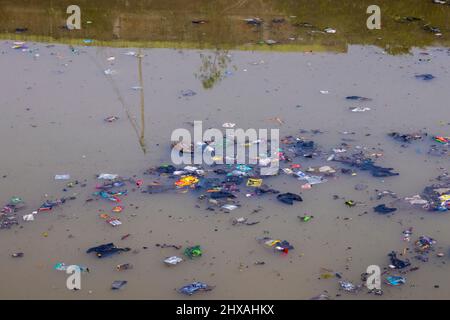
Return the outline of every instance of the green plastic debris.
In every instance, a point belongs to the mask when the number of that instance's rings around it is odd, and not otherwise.
[[[347,200],[349,201],[345,201],[345,203],[348,207],[352,207],[356,206],[356,205],[355,201],[351,200]]]
[[[202,255],[202,250],[200,246],[201,245],[196,245],[198,246],[189,247],[185,249],[184,254],[191,259],[194,257],[198,257]]]
[[[305,216],[301,216],[297,217],[303,222],[307,222],[309,221],[313,218],[312,216],[304,215]]]

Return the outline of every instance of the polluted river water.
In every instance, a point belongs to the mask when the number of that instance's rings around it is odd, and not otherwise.
[[[116,46],[98,30],[101,45],[97,45],[95,34],[77,39],[51,37],[42,30],[15,33],[3,18],[0,45],[1,123],[0,199],[5,206],[11,197],[22,197],[25,207],[15,212],[19,224],[0,230],[1,299],[185,299],[176,289],[197,280],[215,287],[211,291],[197,293],[191,299],[309,299],[323,293],[331,299],[448,299],[450,294],[449,267],[450,241],[448,212],[430,211],[406,204],[404,198],[423,193],[425,187],[438,182],[450,169],[448,145],[434,141],[433,136],[450,137],[449,84],[450,51],[447,44],[449,25],[441,25],[442,38],[427,34],[417,36],[426,47],[409,46],[407,39],[400,52],[391,52],[378,43],[346,42],[343,51],[332,39],[320,44],[321,50],[314,51],[315,39],[308,39],[304,45],[283,47],[258,45],[243,48],[250,38],[220,48],[200,45],[192,47],[195,37],[184,48],[182,43],[154,48],[149,43],[162,43],[171,37],[163,32],[165,39],[130,39],[135,47],[125,40]],[[240,206],[229,213],[217,207],[208,211],[204,200],[197,199],[206,191],[181,188],[155,194],[143,193],[148,185],[166,178],[146,172],[151,168],[171,163],[171,133],[178,128],[192,129],[192,121],[201,120],[204,128],[223,128],[223,123],[236,123],[236,128],[279,129],[281,139],[290,136],[314,142],[321,154],[313,158],[297,156],[291,162],[281,161],[280,168],[290,168],[296,163],[304,173],[309,167],[330,166],[337,171],[321,183],[302,189],[305,183],[282,171],[275,177],[262,176],[263,183],[278,191],[299,194],[304,200],[291,206],[278,201],[276,194],[245,196],[254,190],[243,183],[236,193]],[[394,169],[398,176],[379,177],[329,158],[331,154],[342,155],[337,149],[346,149],[345,155],[361,151],[374,158],[377,165]],[[134,180],[123,187],[129,191],[118,204],[94,195],[99,173],[114,173]],[[366,287],[355,293],[340,289],[339,280],[364,285],[361,276],[370,265],[379,265],[382,271],[382,296],[367,293]],[[89,267],[89,272],[81,274],[81,290],[71,291],[66,288],[67,273],[54,269],[56,263]],[[88,248],[112,242],[131,251],[99,259],[85,252]],[[288,241],[295,248],[284,255],[267,248],[255,239],[266,237]],[[415,242],[423,234],[436,240],[425,261],[418,260]],[[48,211],[37,212],[33,221],[24,221],[22,217],[35,211],[47,200],[64,198],[70,199]],[[411,266],[403,270],[391,269],[388,254],[394,250],[402,260],[410,259]],[[400,142],[389,136],[391,132],[429,134],[416,141]],[[191,260],[183,255],[184,248],[201,244],[203,255]],[[388,216],[374,212],[373,207],[383,203],[399,209]],[[407,283],[391,287],[384,282],[389,275],[402,275]],[[291,16],[288,5],[282,8],[272,8],[265,16]],[[166,266],[162,260],[175,254],[186,260],[175,266]],[[450,8],[427,2],[433,17],[440,17],[432,10],[445,10],[448,19]],[[122,224],[115,227],[105,222],[104,214],[120,218]],[[260,222],[254,225],[233,224],[232,220],[241,217]],[[244,18],[256,16],[244,3],[232,10],[242,10]],[[127,283],[121,290],[111,290],[111,282],[124,279]],[[3,12],[14,12],[14,3],[0,0]],[[391,190],[398,196],[377,199],[377,192]],[[247,26],[237,15],[230,17],[233,23],[258,30],[258,26]],[[116,266],[127,263],[133,265],[132,269],[118,271]],[[70,180],[54,180],[57,174],[70,174]],[[352,101],[348,96],[369,97],[369,101]],[[429,73],[435,77],[426,81],[415,76]],[[339,35],[341,22],[337,17],[333,26]],[[124,208],[119,214],[111,211],[116,204]],[[437,143],[442,153],[428,152]],[[205,11],[211,22],[218,13]],[[281,152],[287,151],[289,146],[280,141]],[[356,107],[369,108],[363,112],[352,112]],[[411,228],[413,233],[406,240],[404,232]],[[314,217],[306,222],[298,218],[306,215]],[[174,244],[182,248],[164,247],[160,244]],[[114,122],[104,121],[109,116],[118,117]],[[195,92],[191,97],[182,95],[188,90]],[[345,205],[348,200],[355,201],[355,206]],[[395,16],[395,8],[390,8],[390,16]],[[11,257],[20,251],[24,257]],[[178,178],[167,180],[173,185]]]

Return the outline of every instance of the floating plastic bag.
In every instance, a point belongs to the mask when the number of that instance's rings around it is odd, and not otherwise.
[[[183,294],[190,295],[191,295],[197,292],[198,291],[209,291],[213,289],[214,288],[210,286],[205,283],[199,282],[193,282],[193,283],[186,285],[178,289],[178,292]]]
[[[185,249],[184,254],[191,259],[194,257],[198,257],[202,256],[202,250],[200,246],[201,245],[196,245],[198,246],[189,247]]]
[[[117,174],[110,174],[106,173],[102,173],[98,175],[98,179],[111,180],[117,179],[120,176]]]
[[[183,260],[183,259],[177,256],[172,256],[167,258],[164,260],[164,264],[165,263],[169,265],[175,265],[182,262]]]

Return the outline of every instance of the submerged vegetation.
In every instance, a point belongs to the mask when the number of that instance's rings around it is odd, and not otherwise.
[[[199,73],[195,75],[201,81],[204,88],[209,89],[213,87],[215,83],[219,82],[226,74],[226,73],[231,71],[226,70],[227,67],[231,59],[229,56],[227,51],[217,50],[211,54],[207,54],[201,53],[200,56],[202,63],[199,69]]]

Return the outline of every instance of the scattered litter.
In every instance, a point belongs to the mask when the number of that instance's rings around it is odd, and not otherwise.
[[[203,253],[201,248],[200,245],[195,245],[197,246],[187,247],[184,252],[184,253],[187,257],[191,259],[195,257],[199,257],[202,256]]]
[[[199,291],[210,291],[214,288],[213,287],[201,282],[193,282],[193,283],[186,285],[178,289],[178,292],[184,294],[189,295],[189,296]]]
[[[120,117],[114,116],[110,116],[106,118],[105,117],[104,121],[110,123],[114,122],[120,119],[118,118]]]
[[[352,200],[347,200],[346,202],[345,200],[345,205],[349,206],[347,207],[352,207],[356,206],[356,202]]]
[[[66,271],[67,269],[70,265],[68,265],[62,262],[63,263],[58,263],[54,265],[53,269],[59,271]],[[86,267],[77,265],[73,265],[81,272],[90,272],[90,269]]]
[[[403,269],[411,265],[412,264],[408,261],[410,260],[401,260],[398,258],[397,257],[397,253],[394,251],[393,251],[387,255],[390,257],[390,261],[392,266],[397,269]]]
[[[32,213],[31,214],[23,215],[23,220],[26,221],[33,221],[35,220],[34,215],[36,214]]]
[[[100,173],[102,174],[99,174],[97,178],[99,179],[110,180],[114,180],[118,178],[120,176],[116,174]]]
[[[104,74],[107,75],[113,75],[117,74],[117,71],[112,69],[106,69],[105,71],[104,69]]]
[[[406,201],[410,203],[412,205],[427,205],[428,203],[428,201],[424,199],[419,195],[415,195],[411,197],[406,197],[405,200]]]
[[[304,222],[308,222],[314,217],[309,215],[305,215],[303,216],[299,216],[297,217],[301,220],[300,221]]]
[[[246,185],[250,187],[260,187],[262,184],[263,180],[261,179],[259,179],[249,178],[247,181]]]
[[[436,77],[431,74],[418,74],[420,75],[415,75],[416,78],[419,79],[427,81],[431,80],[435,78]]]
[[[197,93],[192,90],[188,89],[187,90],[183,90],[179,93],[181,93],[181,96],[186,97],[191,97],[196,95]]]
[[[262,24],[263,22],[263,20],[259,18],[247,18],[242,20],[245,20],[243,21],[250,25],[254,25],[258,26]]]
[[[134,266],[133,265],[129,263],[124,263],[126,264],[120,264],[116,266],[116,270],[119,271],[129,270],[134,268]]]
[[[353,112],[364,112],[372,110],[368,107],[352,107],[349,109]]]
[[[409,242],[411,238],[412,232],[412,228],[410,228],[404,231],[403,232],[403,240]]]
[[[191,21],[193,24],[204,24],[208,22],[207,20],[199,19],[195,19]]]
[[[411,16],[409,16],[401,17],[398,16],[394,18],[395,21],[401,23],[408,23],[420,21],[423,19],[417,17]]]
[[[447,0],[433,0],[433,3],[436,4],[450,4],[450,2]]]
[[[427,134],[419,133],[415,133],[403,134],[396,132],[392,132],[388,134],[388,135],[398,141],[406,143],[410,143],[414,141],[422,139]]]
[[[268,39],[264,41],[267,45],[273,45],[278,43],[277,41],[270,39]]]
[[[264,244],[266,247],[271,248],[276,251],[278,252],[282,252],[284,254],[288,254],[289,250],[293,250],[294,248],[288,241],[284,240],[283,241],[279,240],[275,240],[271,238],[267,237],[263,237],[263,238],[258,239],[259,242]]]
[[[340,288],[345,291],[351,293],[355,293],[359,291],[361,287],[354,284],[348,281],[339,281]]]
[[[183,187],[190,186],[200,181],[199,180],[197,177],[193,176],[185,176],[183,177],[174,183],[178,187]]]
[[[420,252],[426,252],[430,250],[436,243],[436,239],[435,241],[433,238],[426,236],[420,236],[418,240],[415,242],[416,250]]]
[[[300,202],[304,200],[298,195],[291,193],[284,193],[282,194],[277,195],[277,200],[286,204],[293,205],[294,201],[298,201]]]
[[[232,211],[238,208],[238,206],[236,205],[230,204],[226,204],[224,205],[220,208],[230,211]]]
[[[119,213],[123,211],[123,207],[121,206],[116,206],[112,208],[112,211],[116,213]]]
[[[369,171],[375,177],[383,177],[398,176],[398,173],[392,172],[393,168],[385,168],[375,165],[373,160],[366,157],[361,151],[360,153],[356,153],[350,156],[343,155],[337,156],[332,160],[339,162],[349,165],[353,167],[356,167],[363,171]]]
[[[385,204],[381,204],[373,208],[375,212],[382,214],[388,214],[397,211],[397,208],[390,208],[385,205]]]
[[[117,280],[112,283],[111,288],[113,290],[118,290],[124,287],[128,282],[129,281],[121,280]]]
[[[122,235],[121,240],[124,240],[131,236],[131,234],[127,234],[123,236]]]
[[[395,199],[397,198],[397,194],[395,192],[388,190],[382,190],[384,191],[379,191],[377,194],[377,200],[379,200],[387,196],[388,196]]]
[[[124,252],[130,251],[130,248],[121,248],[117,247],[112,243],[107,243],[109,244],[104,244],[99,246],[93,247],[87,250],[86,253],[87,253],[95,252],[98,258],[102,258],[110,256]]]
[[[441,29],[435,26],[429,25],[431,24],[427,24],[423,26],[423,29],[428,32],[432,33],[437,36],[442,36]],[[423,79],[426,80],[430,80],[428,79]]]
[[[57,180],[68,180],[70,179],[70,175],[68,174],[59,174],[55,175],[54,179]]]
[[[239,217],[241,218],[234,218],[232,221],[232,225],[236,225],[241,224],[247,225],[249,226],[254,225],[259,223],[259,221],[249,222],[247,218],[243,217]]]
[[[349,100],[353,100],[362,102],[365,101],[370,101],[373,99],[359,96],[347,96],[346,99]]]
[[[442,144],[449,144],[450,142],[450,137],[436,136],[434,136],[433,139],[435,141]]]
[[[13,253],[11,256],[14,258],[21,258],[25,255],[24,254],[23,252],[16,252],[18,253]]]
[[[112,217],[107,219],[106,218],[106,222],[113,226],[114,227],[121,225],[122,223],[119,218]]]
[[[25,42],[17,41],[16,41],[12,44],[14,45],[10,48],[18,50],[19,49],[25,49],[29,48],[27,47]]]
[[[183,247],[179,245],[169,244],[165,244],[165,243],[163,244],[156,244],[156,247],[165,248],[173,248],[177,250],[181,249]]]
[[[253,215],[264,209],[264,201],[273,201],[276,195],[276,200],[288,205],[303,201],[302,195],[290,192],[284,193],[272,188],[288,188],[287,180],[292,180],[291,190],[304,193],[313,200],[322,201],[328,207],[337,206],[336,210],[348,212],[344,218],[340,213],[335,221],[339,223],[353,219],[363,219],[368,210],[362,213],[360,207],[372,208],[376,213],[389,214],[409,205],[419,206],[428,211],[445,212],[450,211],[450,180],[443,173],[437,183],[426,187],[420,194],[399,198],[393,191],[370,188],[369,178],[359,171],[365,171],[378,178],[373,187],[391,188],[387,178],[400,175],[392,168],[378,166],[378,160],[386,153],[386,162],[395,160],[388,155],[393,143],[390,139],[406,144],[415,144],[418,150],[428,143],[435,150],[450,150],[450,136],[433,135],[420,131],[395,131],[383,134],[384,140],[375,146],[366,144],[374,141],[357,140],[362,135],[375,137],[380,131],[370,132],[366,126],[362,132],[352,132],[351,123],[349,128],[339,128],[339,133],[346,136],[338,135],[329,139],[324,135],[319,137],[323,133],[337,134],[337,130],[324,127],[323,131],[315,129],[296,128],[298,135],[285,137],[281,141],[283,145],[275,150],[260,150],[257,156],[258,164],[238,164],[235,158],[223,158],[218,153],[218,146],[235,147],[237,143],[227,136],[224,140],[205,141],[201,138],[193,143],[181,141],[165,145],[164,153],[171,147],[188,157],[193,156],[194,151],[212,151],[215,163],[209,166],[201,165],[176,166],[169,164],[158,165],[145,171],[145,180],[141,179],[143,171],[126,178],[117,174],[103,173],[96,176],[97,180],[92,186],[96,191],[80,192],[81,185],[88,186],[88,180],[62,182],[66,186],[54,184],[55,188],[65,187],[62,191],[73,196],[65,198],[55,198],[45,193],[42,205],[35,211],[30,210],[16,216],[17,212],[26,206],[21,197],[12,197],[0,212],[0,228],[5,229],[23,222],[30,222],[48,214],[42,214],[62,205],[68,200],[83,197],[88,193],[89,199],[84,198],[86,207],[89,211],[94,212],[92,205],[99,202],[102,206],[92,218],[102,217],[101,226],[111,232],[111,239],[127,239],[131,234],[120,235],[126,232],[122,227],[115,230],[104,226],[105,221],[114,227],[120,226],[122,222],[119,218],[110,216],[111,212],[115,213],[128,223],[132,222],[132,217],[140,215],[139,206],[135,204],[122,204],[122,196],[128,195],[128,189],[134,201],[142,193],[148,194],[165,193],[168,198],[182,194],[188,194],[195,203],[195,208],[201,208],[206,204],[207,213],[217,226],[213,231],[228,230],[233,234],[237,234],[239,229],[260,223],[251,218],[259,215]],[[412,266],[408,258],[414,249],[414,263],[424,262],[444,256],[445,245],[436,249],[436,240],[427,236],[421,236],[413,244],[411,240],[413,235],[412,227],[405,230],[404,224],[411,225],[415,220],[401,218],[398,222],[401,226],[403,242],[393,247],[401,247],[403,251],[389,253],[389,268],[399,270],[401,275],[419,268]],[[159,248],[164,249],[164,263],[170,266],[204,255],[200,245],[188,247],[181,252],[182,246],[173,244],[155,244]],[[297,211],[294,215],[282,215],[283,221],[314,233],[317,228],[316,220],[311,222],[315,216]],[[90,247],[85,253],[94,253],[99,259],[130,251],[130,248],[120,248],[111,243]],[[278,253],[286,254],[295,248],[287,241],[274,239],[270,236],[256,239],[267,248]],[[177,211],[169,211],[165,208],[159,208],[158,201],[147,200],[154,205],[153,211],[161,212],[161,216],[174,221],[184,222],[192,216],[188,209],[185,215],[182,208]],[[364,104],[373,99],[361,96],[352,95],[345,97],[351,112],[366,112],[372,110]],[[177,290],[181,293],[191,295],[198,291],[207,291],[213,288],[202,282],[194,282]],[[84,52],[70,47],[65,56],[57,52],[53,53],[59,59],[65,59],[63,66],[69,66],[69,61],[74,58],[73,54],[80,54]],[[272,125],[287,128],[291,125],[292,119],[282,119],[281,115],[269,119]],[[340,289],[349,292],[356,292],[362,287],[348,281],[339,281]],[[407,282],[403,276],[388,276],[385,281],[392,286],[401,286]],[[317,28],[308,23],[294,23],[299,27],[314,28],[316,32],[335,34],[336,30],[332,28]],[[37,53],[27,47],[25,42],[15,41],[12,48],[17,50],[31,53],[33,57],[38,57]],[[267,221],[265,227],[269,228],[271,220],[281,212],[271,212],[269,207],[260,218],[262,222]],[[264,22],[259,18],[244,19],[246,24],[255,26],[252,31],[263,31],[260,27]],[[320,278],[325,279],[337,278],[342,280],[342,274],[331,271],[321,272]],[[117,264],[117,260],[113,265],[113,270],[121,271],[133,269],[133,265],[129,263]],[[444,114],[439,120],[439,127],[434,133],[442,134],[448,124]],[[112,282],[112,290],[118,290],[128,283],[124,279]],[[248,139],[243,145],[261,147],[263,140]],[[434,79],[434,74],[415,74],[416,79],[427,81]],[[421,18],[406,16],[395,20],[401,22],[421,21]],[[194,97],[197,93],[190,89],[180,91],[181,97]],[[245,197],[249,198],[249,202],[258,204],[257,210],[239,202]],[[53,266],[54,270],[67,271],[68,264],[61,262]],[[71,180],[70,174],[56,174],[53,180]],[[439,28],[425,24],[424,29],[435,34],[440,32]],[[234,115],[226,112],[225,117],[219,122],[236,120]],[[49,227],[46,232],[36,231],[38,236],[48,237],[52,229]],[[57,213],[57,217],[77,218],[71,210],[67,215]],[[119,116],[107,116],[104,121],[110,123],[117,121]],[[284,18],[271,18],[272,24],[280,24],[285,22]],[[348,246],[342,258],[351,261],[349,254],[352,247]],[[441,171],[445,172],[446,158],[438,161]],[[236,123],[224,122],[221,128],[235,128]],[[259,43],[270,45],[278,44],[276,40],[268,39]],[[404,159],[415,154],[411,148],[404,151]],[[266,265],[264,261],[255,261],[256,257],[252,257],[249,264]],[[111,68],[117,59],[111,55],[107,60]],[[206,261],[201,258],[198,265],[213,265],[212,261]],[[203,24],[208,21],[201,19],[193,19],[192,24]],[[327,193],[335,184],[336,192],[344,195],[335,195]],[[292,213],[295,208],[284,207],[281,213]],[[140,57],[136,52],[130,51],[123,54],[132,57]],[[24,256],[23,252],[12,253],[10,257],[19,258]],[[106,69],[104,75],[112,75],[118,72],[112,69]],[[144,89],[140,86],[130,87],[131,83],[126,88],[139,91]],[[144,232],[152,233],[158,227],[152,225],[150,230],[143,228]],[[16,33],[28,32],[28,28],[16,28]],[[179,239],[176,235],[169,233],[164,233],[170,239]],[[315,298],[322,299],[329,299],[329,295],[324,293]],[[39,225],[36,223],[24,224],[24,229]],[[281,170],[269,167],[273,163],[280,164]],[[267,63],[261,60],[250,64],[254,66]],[[276,108],[292,108],[292,101],[286,106],[281,105]],[[227,76],[234,75],[231,70],[222,71]],[[350,188],[344,188],[344,181],[350,181]],[[344,200],[348,197],[353,197],[363,201]],[[438,4],[449,3],[442,0],[432,0]],[[239,208],[237,214],[245,216],[236,216],[230,212]],[[90,44],[93,40],[84,38],[83,43]],[[194,119],[192,115],[179,121],[186,121]],[[320,94],[330,94],[329,90],[320,90]],[[368,190],[357,193],[351,190],[351,185],[358,191]],[[399,168],[409,163],[396,163]],[[445,264],[445,259],[438,259],[438,263]],[[211,211],[225,214],[209,215]],[[223,164],[218,160],[233,160]],[[223,227],[218,224],[224,221],[228,223]],[[374,199],[385,203],[376,205]],[[169,256],[176,249],[178,255]],[[325,189],[326,193],[318,193],[321,188]],[[270,235],[269,231],[265,230],[263,235]],[[138,233],[133,233],[133,237],[139,238]],[[417,154],[426,155],[420,149]],[[83,271],[89,270],[84,267],[78,266]],[[385,274],[393,271],[385,268]],[[293,218],[302,226],[295,225]],[[298,258],[293,255],[291,263]],[[257,66],[252,71],[261,71]],[[238,79],[236,74],[230,81]],[[355,209],[346,209],[342,204],[347,206]],[[181,270],[166,271],[177,273]],[[193,217],[193,222],[197,221],[198,217]],[[318,136],[317,142],[311,139]],[[380,294],[379,290],[370,293]],[[431,162],[421,169],[425,170]],[[276,181],[278,173],[282,176]],[[270,25],[270,19],[264,29]],[[139,224],[141,219],[133,221]],[[267,119],[263,116],[258,121]],[[125,215],[119,213],[123,212],[126,207]],[[217,119],[213,119],[211,123],[215,123]],[[326,182],[326,186],[318,185]],[[332,199],[340,199],[333,203]],[[383,147],[387,141],[388,147]],[[400,195],[402,190],[396,190]],[[307,241],[301,245],[307,246]],[[139,253],[137,248],[133,253]],[[349,262],[345,267],[351,267]],[[363,199],[365,196],[371,200]],[[413,127],[419,127],[419,123]],[[187,202],[185,209],[189,206]],[[101,235],[99,239],[105,238]]]
[[[399,286],[406,283],[406,279],[404,277],[398,276],[390,276],[386,278],[387,284],[391,285],[392,286]]]
[[[179,143],[174,143],[172,147],[177,151],[178,151],[181,153],[193,153],[193,145],[191,144],[187,144],[183,142],[177,142]],[[172,173],[173,171],[171,172],[164,172],[167,173]],[[159,170],[163,170],[163,167],[162,169]],[[168,168],[170,168],[169,166]],[[162,171],[161,173],[163,173]],[[173,166],[172,167],[173,169]]]
[[[301,185],[301,189],[308,190],[312,188],[312,185],[308,183]]]
[[[182,262],[183,260],[183,259],[177,256],[172,256],[167,258],[163,261],[168,265],[175,265]]]

